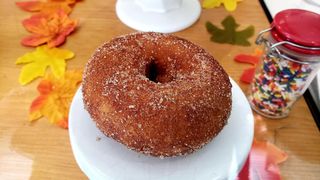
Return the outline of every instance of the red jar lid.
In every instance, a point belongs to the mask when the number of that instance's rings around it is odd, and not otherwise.
[[[278,42],[283,41],[289,41],[298,45],[310,47],[320,48],[320,14],[314,13],[309,11],[298,9],[288,9],[277,13],[272,24],[272,28],[271,33],[273,38]],[[299,48],[295,47],[291,45],[285,44],[284,46],[287,48],[297,52],[307,54],[320,55],[320,50],[311,50]]]

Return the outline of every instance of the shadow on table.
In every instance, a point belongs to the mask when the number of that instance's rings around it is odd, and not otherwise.
[[[46,124],[47,122],[43,123],[36,123],[32,125],[27,125],[23,126],[16,131],[12,137],[11,144],[11,148],[15,151],[22,155],[33,159],[33,163],[31,179],[46,179],[50,178],[54,179],[58,177],[62,177],[70,179],[80,179],[85,177],[80,171],[74,159],[69,142],[68,131],[57,127]]]

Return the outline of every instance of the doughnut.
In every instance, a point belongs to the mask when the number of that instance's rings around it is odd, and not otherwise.
[[[85,108],[97,126],[106,136],[114,139],[132,150],[157,157],[167,157],[185,155],[201,148],[213,139],[224,127],[230,114],[232,102],[231,97],[231,83],[226,72],[210,54],[200,47],[185,39],[168,34],[149,32],[140,32],[117,37],[99,47],[93,54],[86,65],[83,77],[82,91]]]

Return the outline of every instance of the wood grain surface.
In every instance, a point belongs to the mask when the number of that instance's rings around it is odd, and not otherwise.
[[[29,33],[21,26],[21,20],[30,16],[30,13],[21,10],[15,6],[14,1],[0,0],[0,105],[0,179],[87,179],[75,162],[69,141],[68,131],[52,125],[44,118],[34,123],[29,123],[27,118],[29,105],[37,95],[36,88],[39,79],[26,86],[18,85],[18,77],[21,67],[14,64],[16,59],[25,53],[34,50],[20,45],[20,40]],[[290,158],[281,166],[281,171],[284,179],[320,179],[320,135],[315,123],[303,98],[301,98],[294,106],[289,117],[282,120],[267,120],[269,140],[288,153]],[[229,14],[233,15],[238,23],[241,24],[240,29],[250,25],[255,25],[255,37],[259,31],[268,27],[268,22],[258,0],[245,0],[239,4],[237,11],[231,13],[227,12],[222,8],[203,10],[200,19],[191,27],[175,34],[190,40],[201,46],[211,53],[221,64],[232,78],[237,81],[245,93],[248,86],[238,81],[241,73],[249,65],[237,64],[232,60],[235,55],[241,53],[252,53],[256,47],[253,43],[255,38],[251,38],[252,46],[246,47],[217,44],[209,41],[209,36],[204,25],[207,20],[217,25]],[[94,49],[102,43],[118,35],[134,32],[119,21],[115,13],[115,0],[84,0],[76,5],[70,17],[80,20],[80,25],[76,32],[71,35],[62,47],[75,51],[76,57],[68,62],[68,69],[83,68]]]

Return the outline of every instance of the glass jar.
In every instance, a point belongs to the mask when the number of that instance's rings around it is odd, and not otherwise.
[[[270,28],[260,32],[257,38],[256,43],[264,46],[264,53],[259,65],[257,67],[255,76],[249,90],[248,99],[253,110],[264,116],[271,118],[282,118],[288,116],[292,106],[296,101],[306,90],[317,73],[320,68],[320,15],[318,14],[303,10],[291,9],[280,12],[276,15]],[[265,36],[266,32],[269,35]]]

